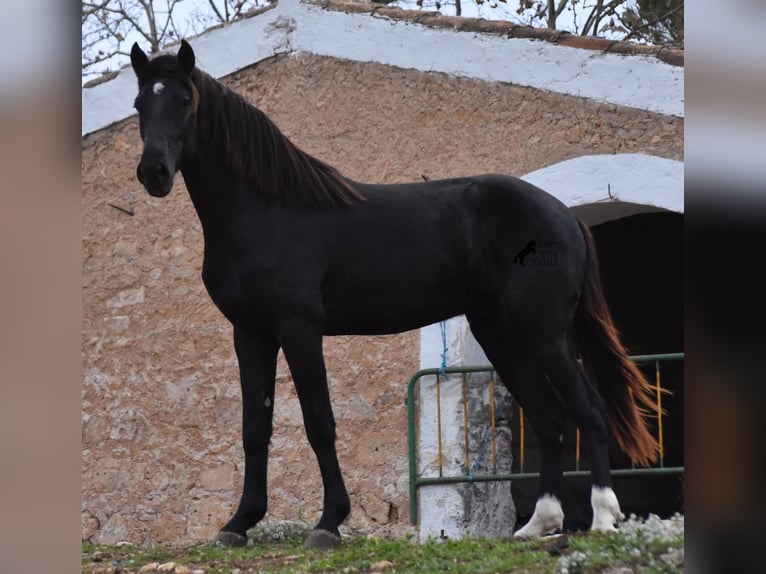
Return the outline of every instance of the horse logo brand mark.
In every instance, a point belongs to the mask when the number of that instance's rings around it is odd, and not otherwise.
[[[512,264],[518,263],[522,267],[526,267],[524,260],[528,255],[536,253],[536,241],[531,239],[526,245],[514,258]]]
[[[558,264],[560,253],[560,247],[556,241],[547,241],[531,240],[526,245],[514,258],[513,264],[517,263],[522,267],[540,267],[553,266]]]

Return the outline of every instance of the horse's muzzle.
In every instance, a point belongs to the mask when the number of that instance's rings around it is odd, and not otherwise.
[[[155,197],[166,197],[172,188],[174,172],[168,168],[166,164],[160,160],[143,157],[138,165],[136,173],[139,181],[145,188],[149,194]]]

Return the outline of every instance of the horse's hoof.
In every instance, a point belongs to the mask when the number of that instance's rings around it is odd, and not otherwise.
[[[214,546],[225,547],[244,547],[247,543],[247,538],[237,533],[228,531],[221,531],[218,535]]]
[[[526,525],[514,533],[513,538],[518,540],[523,539],[533,539],[548,535],[561,530],[563,527],[564,514],[559,500],[554,496],[546,494],[541,497],[537,500],[533,515]]]
[[[306,548],[324,549],[324,550],[337,548],[341,543],[341,538],[337,535],[328,531],[319,529],[315,529],[310,532],[305,542]]]

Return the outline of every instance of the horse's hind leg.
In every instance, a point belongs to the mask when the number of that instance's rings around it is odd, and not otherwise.
[[[550,347],[545,356],[545,364],[546,372],[569,406],[576,422],[589,449],[592,482],[591,503],[593,511],[593,519],[591,529],[601,531],[615,531],[615,524],[622,516],[617,498],[611,487],[611,480],[608,450],[608,431],[606,422],[604,402],[595,389],[586,379],[576,359],[576,355],[570,342],[562,339],[559,343]]]
[[[243,405],[243,442],[245,457],[245,471],[243,492],[237,511],[231,519],[221,530],[216,541],[223,546],[242,546],[247,543],[246,532],[264,517],[267,509],[267,466],[269,441],[272,433],[272,422],[276,365],[278,346],[276,339],[262,334],[246,334],[235,328],[234,341],[239,364]]]
[[[322,350],[322,333],[309,323],[298,320],[283,324],[280,330],[280,341],[293,377],[303,415],[308,440],[317,457],[324,489],[323,511],[319,521],[306,541],[308,547],[329,548],[337,546],[341,539],[338,527],[350,513],[350,502],[341,473],[335,446],[335,422],[332,411]]]
[[[541,450],[540,484],[538,497],[532,517],[525,525],[514,533],[514,538],[536,538],[562,529],[564,514],[561,504],[562,452],[563,425],[565,417],[565,411],[559,397],[543,372],[539,363],[533,359],[524,358],[516,362],[513,368],[510,381],[507,385],[511,393],[516,395],[538,439]]]
[[[473,333],[511,394],[524,409],[525,417],[530,423],[539,441],[541,449],[541,462],[539,495],[532,518],[513,535],[519,538],[536,538],[562,529],[564,515],[560,500],[562,472],[562,438],[564,411],[563,405],[554,388],[544,375],[542,367],[535,353],[521,340],[510,338],[498,321],[487,322],[470,320]]]

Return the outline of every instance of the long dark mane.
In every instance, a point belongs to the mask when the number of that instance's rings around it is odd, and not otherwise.
[[[241,96],[199,69],[193,69],[192,82],[197,94],[197,122],[200,135],[221,154],[227,167],[241,180],[252,185],[261,193],[279,205],[301,209],[317,209],[335,206],[348,206],[364,199],[335,168],[315,158],[292,143],[262,111],[249,103]]]

